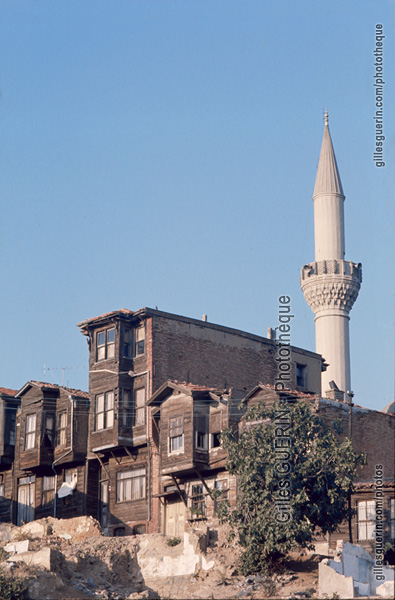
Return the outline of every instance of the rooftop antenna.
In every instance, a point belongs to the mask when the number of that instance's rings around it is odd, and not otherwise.
[[[47,371],[62,371],[62,381],[61,385],[63,388],[64,384],[64,374],[65,370],[70,370],[83,369],[87,368],[85,366],[65,367],[56,368],[52,367],[46,367],[45,361],[44,360],[43,367],[43,373],[45,378],[45,376]]]

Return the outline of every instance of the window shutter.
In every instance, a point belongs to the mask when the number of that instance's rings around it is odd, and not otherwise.
[[[212,433],[220,432],[222,429],[222,412],[218,412],[210,415],[209,428],[209,432]]]
[[[183,417],[176,417],[178,418],[173,418],[169,420],[169,433],[170,437],[176,437],[183,434]]]

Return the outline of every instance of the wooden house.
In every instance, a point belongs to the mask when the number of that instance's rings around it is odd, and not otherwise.
[[[46,516],[66,517],[86,514],[85,467],[89,409],[89,398],[87,393],[47,383],[29,381],[18,393],[16,397],[20,400],[20,410],[17,417],[13,496],[16,506],[14,518],[18,524]]]
[[[156,468],[157,452],[151,429],[152,424],[147,415],[147,399],[167,380],[191,381],[218,388],[231,386],[242,394],[260,378],[274,383],[277,370],[275,341],[230,328],[149,308],[144,308],[137,311],[122,309],[83,321],[77,325],[87,338],[89,350],[89,384],[90,406],[88,444],[87,487],[87,512],[100,520],[102,526],[109,535],[120,535],[132,532],[157,532],[159,527],[158,499],[152,497],[151,480]],[[320,355],[292,347],[292,377],[296,382],[298,365],[303,364],[307,374],[302,386],[318,391],[323,363]],[[205,450],[201,448],[200,454],[204,463]]]
[[[204,520],[214,516],[217,502],[221,499],[228,500],[232,503],[236,500],[235,480],[225,469],[227,455],[221,444],[221,432],[228,427],[235,428],[242,415],[238,408],[240,397],[232,395],[232,391],[170,381],[166,381],[151,397],[148,403],[151,409],[152,433],[158,454],[158,476],[152,479],[153,497],[160,499],[161,504],[159,530],[167,535],[178,536],[182,534],[187,521]],[[213,490],[218,490],[221,494],[213,494]]]
[[[20,399],[16,398],[17,390],[13,390],[4,388],[0,388],[0,521],[12,521],[12,486],[13,478],[12,469],[14,458],[16,427],[16,416],[20,403]]]

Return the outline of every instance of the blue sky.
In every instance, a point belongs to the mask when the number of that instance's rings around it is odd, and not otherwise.
[[[197,318],[206,312],[209,321],[263,335],[277,323],[277,296],[290,295],[294,314],[292,344],[315,350],[313,314],[304,299],[299,284],[300,267],[314,259],[313,210],[312,194],[324,127],[323,112],[328,107],[332,138],[345,194],[346,258],[363,264],[363,285],[350,317],[352,380],[356,403],[380,409],[393,398],[394,369],[393,212],[394,166],[394,1],[365,1],[164,0],[0,1],[1,149],[0,159],[1,213],[0,240],[1,313],[0,386],[19,389],[30,379],[44,380],[43,364],[52,369],[44,377],[49,381],[63,383],[86,390],[88,385],[88,349],[76,325],[83,319],[124,307],[134,310],[146,306]],[[385,168],[374,167],[374,39],[376,22],[384,24],[384,90]]]

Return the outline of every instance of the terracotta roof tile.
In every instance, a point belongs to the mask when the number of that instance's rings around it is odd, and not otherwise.
[[[79,327],[105,319],[120,314],[127,316],[132,316],[134,312],[128,309],[122,308],[121,309],[113,311],[94,317],[86,319],[77,324],[78,328]]]
[[[18,392],[18,390],[16,390],[0,387],[0,393],[3,394],[9,395],[11,396],[15,396]]]
[[[63,389],[67,391],[76,396],[80,397],[89,398],[89,394],[87,392],[77,389],[70,388],[68,387],[50,383],[46,382],[42,382],[31,380],[29,383],[39,386],[41,388],[59,389]]]

